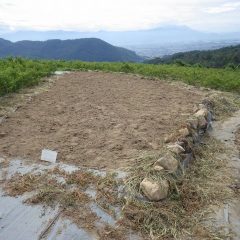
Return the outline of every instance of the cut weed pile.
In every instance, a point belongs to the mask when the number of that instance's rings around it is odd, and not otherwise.
[[[22,195],[26,193],[30,193],[30,197],[25,200],[25,203],[30,204],[43,204],[52,207],[58,207],[62,215],[70,219],[80,227],[91,229],[96,228],[95,223],[99,220],[99,216],[91,210],[91,204],[95,202],[111,215],[114,215],[112,204],[119,206],[120,202],[117,189],[118,184],[118,180],[114,180],[115,175],[100,176],[88,171],[79,170],[71,173],[68,173],[58,168],[54,168],[54,169],[39,173],[17,174],[14,176],[4,184],[4,189],[8,195],[13,196]],[[99,235],[108,235],[111,226],[99,230]],[[86,191],[88,188],[92,188],[96,190],[96,197],[88,195]],[[113,189],[113,184],[114,182],[115,188]]]
[[[93,178],[97,181],[97,177],[91,174],[86,174],[81,171],[77,171],[72,174],[68,174],[64,171],[57,169],[52,170],[44,173],[19,175],[19,174],[14,176],[10,180],[5,183],[4,190],[11,196],[16,196],[21,195],[28,192],[32,192],[32,196],[26,200],[26,203],[31,204],[44,204],[53,207],[57,206],[62,210],[62,214],[73,220],[77,224],[83,227],[88,228],[94,228],[94,222],[97,218],[96,214],[93,213],[87,204],[91,201],[91,197],[87,195],[84,191],[91,183]],[[85,182],[80,184],[78,176],[83,173],[84,178]],[[61,176],[65,178],[65,182],[61,183],[56,179],[61,175]],[[76,176],[76,178],[73,182],[73,176]],[[58,173],[58,176],[52,174],[54,173]]]
[[[46,174],[42,175],[40,174],[36,175],[30,174],[23,175],[17,174],[10,180],[9,180],[5,188],[5,189],[10,196],[16,196],[24,194],[24,193],[34,191],[38,185],[42,184],[41,183],[45,178],[45,181],[47,176]]]
[[[68,175],[67,180],[67,184],[76,184],[81,187],[84,188],[89,187],[87,186],[92,185],[99,181],[99,177],[96,176],[89,172],[81,172],[77,171]]]
[[[221,120],[225,119],[230,116],[236,111],[240,108],[240,99],[239,95],[227,93],[226,92],[222,93],[220,92],[216,92],[218,93],[212,94],[211,93],[207,101],[210,105],[211,109],[212,109],[215,120]]]
[[[120,194],[119,187],[124,185],[123,181],[115,178],[115,174],[107,174],[104,178],[100,179],[100,180],[97,184],[97,190],[96,200],[97,204],[110,214],[114,216],[115,212],[112,206],[123,206],[124,202],[123,196],[120,196]]]
[[[152,237],[152,239],[164,239],[173,238],[180,239],[182,235],[186,234],[193,237],[197,237],[201,239],[211,239],[217,236],[217,232],[211,232],[211,229],[206,229],[201,223],[205,214],[204,209],[211,204],[219,202],[229,197],[231,193],[222,190],[224,186],[230,182],[230,178],[225,168],[226,163],[219,159],[216,162],[216,155],[226,151],[221,144],[215,140],[207,138],[203,146],[199,146],[196,152],[197,157],[194,162],[185,174],[175,175],[168,174],[167,178],[171,184],[172,189],[171,194],[167,200],[155,203],[146,201],[139,200],[133,197],[128,199],[124,208],[124,214],[128,221],[126,224]],[[166,175],[152,170],[152,166],[156,160],[158,156],[149,156],[140,158],[136,166],[130,170],[130,177],[126,183],[129,190],[134,197],[140,195],[139,188],[139,184],[142,180],[146,176],[159,181],[163,178],[166,178]],[[201,231],[201,236],[199,235]]]

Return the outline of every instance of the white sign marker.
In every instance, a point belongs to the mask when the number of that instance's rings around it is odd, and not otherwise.
[[[42,151],[41,158],[42,161],[46,161],[48,162],[55,163],[57,159],[57,153],[56,151],[52,151],[47,149],[43,149]]]

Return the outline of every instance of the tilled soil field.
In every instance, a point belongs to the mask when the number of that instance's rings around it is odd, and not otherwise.
[[[35,96],[29,103],[25,104],[7,118],[0,126],[0,139],[1,153],[10,158],[18,157],[35,161],[39,161],[42,148],[47,148],[59,152],[58,161],[70,163],[80,166],[114,169],[129,166],[142,151],[155,152],[161,145],[165,135],[181,125],[186,118],[193,112],[193,106],[201,102],[204,96],[202,92],[194,88],[186,88],[182,86],[173,85],[165,81],[144,79],[138,76],[116,73],[84,72],[75,72],[59,76],[50,89]]]

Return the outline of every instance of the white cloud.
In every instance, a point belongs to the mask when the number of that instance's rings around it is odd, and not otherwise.
[[[223,13],[233,11],[240,7],[240,2],[229,2],[231,3],[226,3],[219,6],[209,8],[205,11],[208,13],[213,14]]]
[[[0,22],[8,26],[13,29],[30,29],[47,30],[54,29],[87,31],[104,30],[129,30],[149,28],[168,23],[186,25],[195,28],[209,30],[209,22],[211,22],[213,30],[221,27],[218,23],[219,15],[228,11],[232,11],[239,6],[240,1],[231,1],[230,5],[227,0],[135,0],[44,0],[0,0]],[[230,15],[225,17],[227,22],[234,18]],[[239,18],[234,20],[237,26],[240,18],[238,13]]]

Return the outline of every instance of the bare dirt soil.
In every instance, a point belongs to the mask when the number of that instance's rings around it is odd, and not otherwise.
[[[239,128],[236,133],[235,136],[235,142],[240,152],[240,128]]]
[[[142,151],[155,152],[161,145],[165,135],[180,126],[183,122],[193,111],[193,106],[201,102],[204,97],[204,93],[197,89],[174,85],[164,81],[144,79],[138,76],[116,73],[84,72],[77,72],[59,76],[48,91],[43,92],[33,97],[32,100],[22,106],[14,113],[9,116],[0,127],[0,138],[1,154],[12,158],[17,157],[39,161],[41,150],[45,148],[58,151],[58,160],[64,162],[71,163],[82,166],[114,169],[129,166]]]

